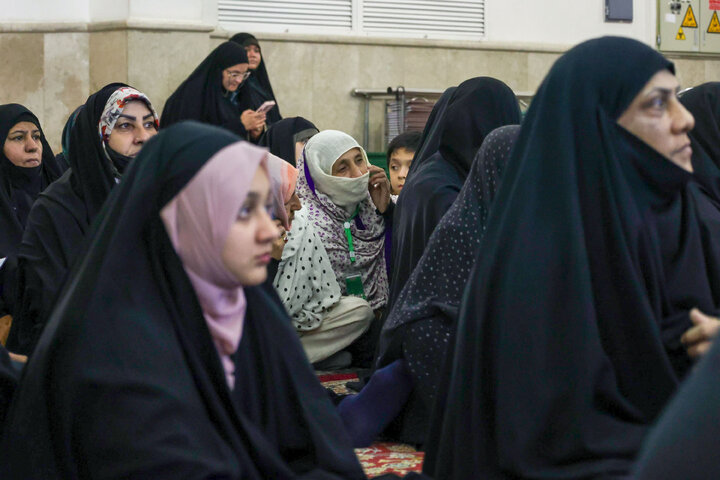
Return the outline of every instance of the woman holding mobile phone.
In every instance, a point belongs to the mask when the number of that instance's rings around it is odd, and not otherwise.
[[[260,46],[256,37],[248,33],[238,33],[229,40],[242,46],[248,55],[250,76],[244,84],[238,89],[237,98],[238,103],[244,116],[251,118],[254,113],[256,118],[260,118],[258,114],[264,114],[265,125],[269,126],[282,119],[267,71]],[[266,129],[264,126],[260,134]]]
[[[239,91],[250,75],[248,56],[243,48],[234,42],[224,42],[212,51],[167,100],[161,118],[161,129],[183,120],[194,120],[222,127],[233,132],[248,140],[255,142],[259,139],[265,128],[265,114],[248,109],[243,102]]]

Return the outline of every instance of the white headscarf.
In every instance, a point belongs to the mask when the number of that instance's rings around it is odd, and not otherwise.
[[[351,215],[358,204],[368,196],[368,186],[369,172],[357,178],[336,177],[331,174],[333,164],[345,153],[354,148],[358,148],[362,154],[365,164],[369,166],[367,155],[363,148],[348,134],[334,130],[325,130],[311,137],[305,147],[305,158],[311,175],[317,189],[326,195],[334,204],[343,208]]]

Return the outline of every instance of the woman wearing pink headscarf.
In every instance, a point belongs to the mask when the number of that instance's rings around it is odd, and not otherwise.
[[[145,147],[108,200],[29,363],[5,426],[0,455],[0,478],[96,478],[361,479],[365,477],[337,415],[310,368],[285,311],[265,279],[272,244],[279,234],[270,214],[278,209],[270,188],[279,177],[267,153],[218,128],[185,121],[162,131]]]

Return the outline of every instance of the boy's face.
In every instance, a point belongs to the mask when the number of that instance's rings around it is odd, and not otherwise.
[[[401,147],[394,150],[391,155],[388,164],[392,193],[395,195],[399,194],[404,185],[406,177],[414,156],[414,152]]]

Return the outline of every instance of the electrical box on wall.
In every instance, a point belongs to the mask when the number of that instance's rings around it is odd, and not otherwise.
[[[633,18],[633,0],[605,0],[605,22],[632,22]]]
[[[718,12],[720,8],[720,0],[659,0],[658,5],[658,45],[661,51],[720,53],[720,20]]]

